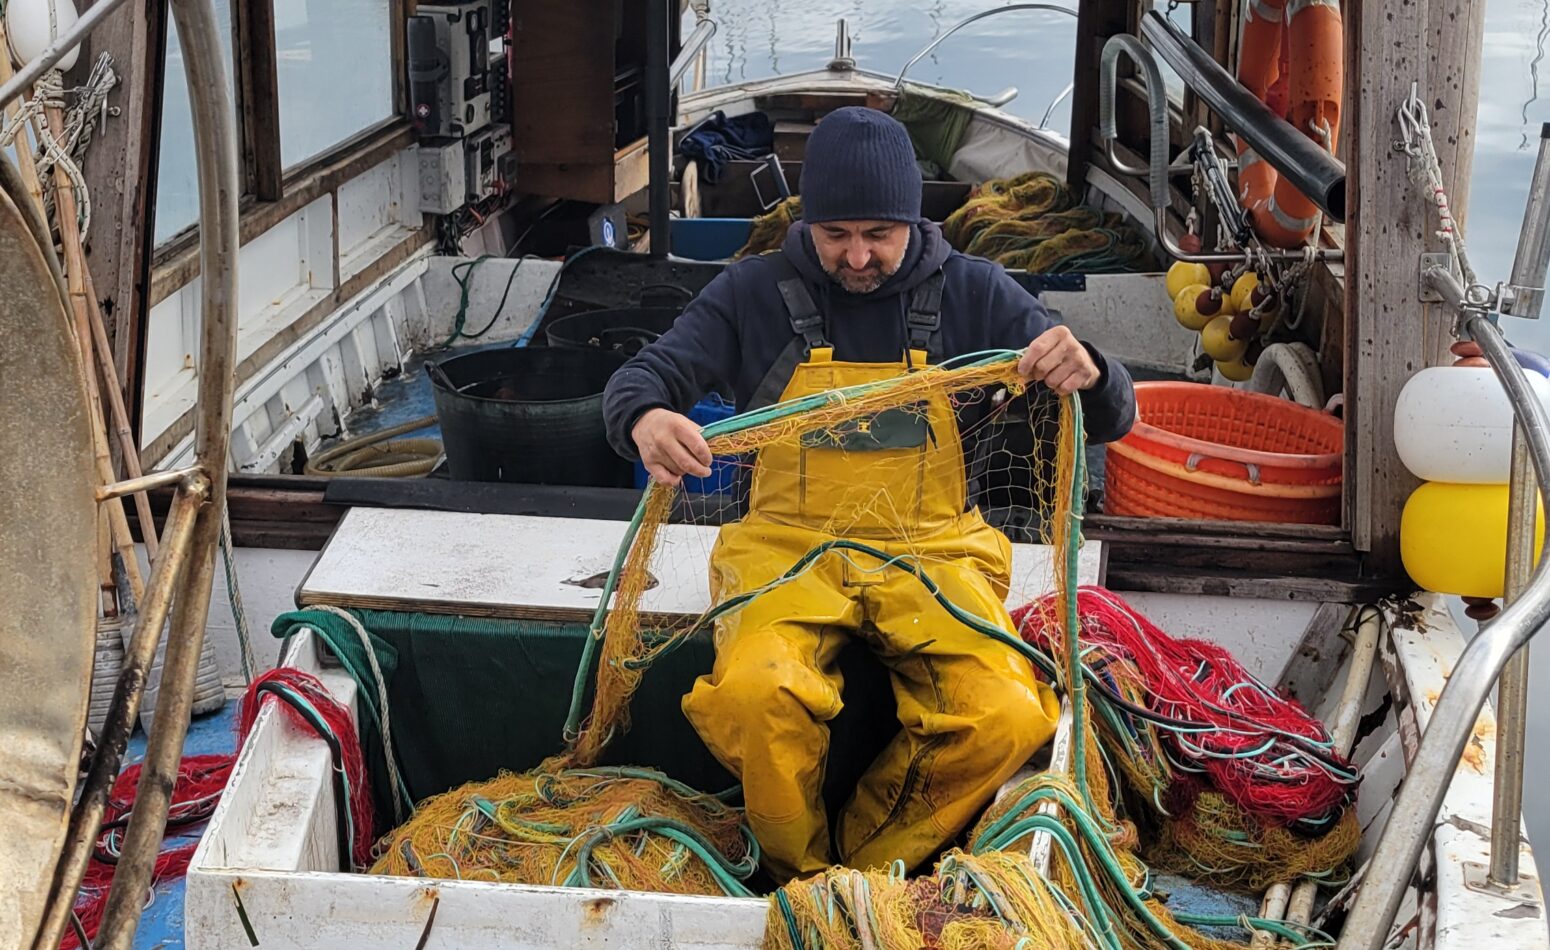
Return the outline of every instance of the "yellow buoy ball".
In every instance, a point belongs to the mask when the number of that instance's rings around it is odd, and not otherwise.
[[[1235,313],[1246,313],[1254,307],[1251,298],[1254,290],[1260,285],[1258,275],[1254,272],[1248,271],[1238,277],[1232,286],[1230,293],[1230,300]]]
[[[1201,345],[1204,352],[1220,363],[1229,363],[1240,360],[1248,349],[1248,339],[1235,339],[1230,332],[1232,316],[1221,315],[1211,320],[1201,332],[1202,338]]]
[[[1410,497],[1403,510],[1400,528],[1402,563],[1414,583],[1427,590],[1473,597],[1494,598],[1503,596],[1509,489],[1506,484],[1476,484],[1425,482]],[[1544,535],[1544,513],[1542,499],[1538,508],[1535,536],[1536,563],[1542,547]]]
[[[1169,268],[1166,275],[1166,287],[1170,299],[1176,300],[1181,290],[1191,285],[1209,285],[1211,281],[1210,273],[1205,264],[1176,261]]]
[[[1183,288],[1174,298],[1174,311],[1177,321],[1183,326],[1191,330],[1200,331],[1217,316],[1222,313],[1226,298],[1219,289],[1215,289],[1203,284],[1195,284]]]
[[[1241,357],[1230,362],[1216,361],[1215,366],[1218,372],[1226,379],[1233,382],[1244,382],[1250,379],[1253,373],[1253,366],[1245,361]]]

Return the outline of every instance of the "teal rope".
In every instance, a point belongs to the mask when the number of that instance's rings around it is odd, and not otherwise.
[[[469,304],[473,272],[481,264],[495,256],[489,254],[454,265],[451,269],[451,275],[460,288],[459,306],[454,319],[454,328],[450,334],[439,346],[444,349],[460,339],[476,339],[486,334],[495,324],[503,313],[516,276],[525,258],[519,258],[511,270],[502,295],[493,315],[484,327],[474,332],[467,332],[465,328]]]
[[[367,719],[380,736],[382,731],[380,714],[377,705],[378,692],[376,679],[369,668],[362,668],[352,657],[348,644],[360,642],[350,638],[337,643],[334,638],[335,625],[344,623],[341,618],[327,612],[302,610],[278,617],[271,632],[280,635],[283,626],[287,633],[297,625],[303,625],[315,631],[329,643],[332,653],[357,685],[357,697]],[[414,811],[415,803],[400,775],[395,794],[399,795],[410,812]],[[351,611],[360,619],[360,611]]]
[[[693,828],[669,818],[647,816],[631,818],[594,829],[578,839],[574,869],[562,884],[573,887],[593,887],[589,868],[592,850],[600,843],[610,838],[642,831],[660,834],[685,847],[703,862],[728,897],[757,897],[741,882],[757,868],[758,852],[754,851],[742,861],[735,864],[730,862]]]
[[[1074,474],[1069,502],[1069,528],[1065,556],[1067,584],[1064,592],[1065,604],[1067,666],[1065,684],[1071,700],[1073,716],[1073,767],[1075,782],[1090,813],[1099,814],[1091,796],[1087,780],[1086,761],[1086,688],[1085,667],[1081,662],[1079,635],[1079,557],[1086,488],[1085,432],[1080,398],[1067,395],[1072,415]]]
[[[653,481],[647,486],[618,547],[590,626],[573,684],[572,698],[564,728],[563,741],[570,743],[578,736],[582,717],[581,709],[594,655],[604,634],[609,607],[625,563],[640,529],[653,491],[672,490]]]

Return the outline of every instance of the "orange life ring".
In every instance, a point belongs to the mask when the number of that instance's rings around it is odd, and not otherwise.
[[[1343,27],[1338,0],[1245,0],[1243,29],[1239,49],[1238,80],[1261,101],[1269,101],[1278,80],[1286,80],[1289,106],[1285,117],[1294,127],[1334,152],[1339,134],[1344,62]],[[1318,220],[1319,209],[1240,139],[1237,143],[1239,198],[1260,238],[1275,247],[1292,248],[1305,243]],[[1289,76],[1281,77],[1283,57],[1289,64]]]

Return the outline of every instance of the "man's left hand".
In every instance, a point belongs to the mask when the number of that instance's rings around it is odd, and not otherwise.
[[[1057,325],[1044,332],[1029,344],[1018,364],[1018,373],[1031,382],[1043,382],[1047,388],[1062,396],[1091,388],[1099,382],[1101,373],[1086,349],[1064,325]]]

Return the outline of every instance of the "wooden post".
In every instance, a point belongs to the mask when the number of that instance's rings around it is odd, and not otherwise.
[[[31,145],[28,138],[28,129],[24,127],[18,131],[15,150],[18,170],[33,202],[41,215],[44,208],[40,181]],[[7,82],[13,77],[13,68],[9,51],[8,39],[3,18],[0,18],[0,84]],[[5,119],[13,121],[20,116],[21,108],[19,102],[13,102],[5,108]]]
[[[236,0],[233,16],[236,48],[241,50],[237,79],[237,115],[241,117],[241,138],[247,186],[259,201],[275,201],[281,197],[283,164],[280,149],[277,65],[273,0]]]
[[[53,169],[56,219],[64,249],[69,303],[74,319],[91,415],[91,427],[98,474],[104,485],[116,480],[110,456],[106,425],[94,364],[94,336],[91,329],[90,310],[86,294],[85,267],[77,221],[77,212],[72,183],[63,168],[56,164]],[[144,586],[122,502],[118,497],[105,501],[114,545],[124,561],[124,570],[137,603],[143,599]],[[62,110],[50,106],[46,112],[48,128],[57,139],[63,136]]]
[[[1450,149],[1443,166],[1445,184],[1451,195],[1468,186],[1456,176],[1467,173],[1473,139],[1457,130],[1472,126],[1479,92],[1473,79],[1485,4],[1478,0],[1347,0],[1346,119],[1351,206],[1346,231],[1346,443],[1347,519],[1355,547],[1367,553],[1372,573],[1390,577],[1403,571],[1399,553],[1399,514],[1418,481],[1400,463],[1393,441],[1393,414],[1399,391],[1413,373],[1442,359],[1449,340],[1453,317],[1438,304],[1422,305],[1417,300],[1420,255],[1429,249],[1436,223],[1433,209],[1410,181],[1405,157],[1393,148],[1400,136],[1395,111],[1410,95],[1412,81],[1432,114],[1438,150]],[[1460,37],[1440,44],[1434,31],[1443,23],[1453,24]]]
[[[1093,141],[1096,134],[1099,115],[1099,69],[1103,46],[1110,37],[1127,30],[1132,4],[1127,0],[1086,0],[1078,5],[1078,14],[1067,183],[1077,196],[1085,194],[1087,172],[1094,159]]]
[[[1486,0],[1429,0],[1428,31],[1424,39],[1427,56],[1426,80],[1418,90],[1428,109],[1433,140],[1453,215],[1468,244],[1467,212],[1475,144]],[[1427,365],[1446,365],[1453,360],[1447,349],[1453,341],[1452,330],[1455,314],[1438,303],[1423,304],[1423,356]],[[1434,214],[1426,220],[1425,235],[1428,252],[1446,250],[1436,235]],[[1495,262],[1501,274],[1509,271],[1511,259]],[[1489,262],[1478,262],[1489,269]]]
[[[114,363],[134,421],[139,408],[137,341],[142,327],[141,309],[148,283],[151,227],[147,224],[155,187],[157,134],[165,8],[163,0],[125,4],[105,20],[89,39],[93,51],[111,53],[120,82],[110,101],[120,112],[97,131],[84,172],[94,205],[93,227],[84,250],[99,292],[94,294],[112,344]]]

